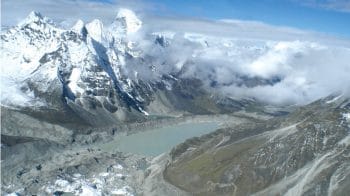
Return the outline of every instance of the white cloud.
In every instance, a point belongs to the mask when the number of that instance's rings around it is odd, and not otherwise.
[[[205,81],[212,78],[217,79],[218,82],[215,87],[225,93],[234,97],[253,97],[259,100],[265,101],[270,103],[283,104],[289,103],[290,104],[304,104],[335,92],[343,92],[349,95],[350,85],[350,49],[341,47],[325,46],[308,42],[292,41],[288,42],[287,41],[271,43],[266,50],[257,54],[257,56],[252,56],[243,61],[228,60],[228,62],[217,61],[215,65],[207,67],[198,62],[197,70],[191,72],[195,75]],[[236,74],[243,76],[255,77],[267,79],[280,78],[273,84],[262,84],[250,87],[245,85],[239,85],[240,83],[235,76]],[[245,54],[251,51],[245,51],[243,46],[237,57],[245,58]]]
[[[172,43],[165,52],[161,53],[157,50],[144,50],[151,51],[149,55],[156,56],[159,63],[164,62],[168,64],[176,64],[176,62],[185,62],[183,77],[195,77],[202,80],[209,89],[214,86],[215,90],[236,98],[252,97],[266,102],[278,104],[304,104],[335,92],[349,92],[350,88],[350,48],[348,43],[344,42],[340,42],[335,38],[324,39],[324,37],[313,34],[312,40],[320,39],[317,41],[307,41],[308,33],[304,31],[305,35],[305,40],[291,39],[285,39],[288,41],[271,40],[254,35],[254,39],[235,35],[230,38],[217,37],[192,33],[184,36],[174,36]],[[278,34],[278,28],[272,32]],[[256,27],[255,31],[258,33],[260,29]],[[169,72],[169,67],[163,72]]]
[[[183,62],[184,72],[182,77],[195,77],[203,81],[207,87],[233,97],[240,98],[251,97],[274,104],[304,104],[335,92],[350,92],[350,48],[349,41],[307,32],[301,32],[303,39],[293,38],[294,32],[290,30],[280,34],[280,29],[269,26],[270,30],[267,36],[265,29],[255,28],[254,34],[250,34],[243,31],[233,32],[229,38],[229,32],[221,29],[217,36],[213,35],[215,31],[203,33],[202,28],[202,21],[198,24],[192,21],[192,27],[185,29],[181,28],[177,29],[178,33],[170,40],[172,44],[164,51],[158,49],[151,45],[152,48],[144,48],[148,55],[157,57],[155,64],[166,73],[172,71],[177,62]],[[254,27],[249,24],[243,28],[250,30]],[[185,33],[182,31],[196,31],[196,33]],[[243,27],[244,22],[240,22]]]
[[[222,92],[235,97],[252,97],[272,103],[283,104],[304,104],[335,92],[341,91],[350,93],[350,40],[338,38],[323,34],[286,27],[278,27],[258,22],[233,20],[215,21],[170,18],[148,18],[148,27],[153,30],[162,31],[174,31],[197,44],[176,40],[176,44],[168,55],[163,55],[163,58],[179,59],[182,63],[184,58],[190,62],[184,77],[196,77],[206,82],[209,87],[215,80],[215,87]],[[271,80],[277,79],[281,80],[273,85],[269,84],[247,87],[241,85],[242,76],[249,77],[253,80],[257,78]]]

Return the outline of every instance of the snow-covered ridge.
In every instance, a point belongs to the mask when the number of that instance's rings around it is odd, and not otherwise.
[[[139,85],[139,80],[143,80],[138,73],[143,75],[161,77],[148,68],[148,62],[144,60],[143,52],[139,47],[138,43],[128,36],[135,33],[141,28],[142,22],[131,10],[121,9],[113,23],[109,25],[103,24],[100,20],[96,19],[86,23],[79,19],[71,29],[63,29],[58,27],[49,19],[37,12],[33,12],[17,26],[2,33],[1,60],[2,64],[1,69],[1,89],[6,89],[1,95],[1,105],[9,107],[45,107],[56,108],[63,104],[67,104],[80,115],[87,118],[83,113],[93,114],[97,110],[96,118],[105,119],[99,123],[115,122],[115,118],[119,120],[124,120],[134,113],[138,115],[148,115],[145,106],[152,94],[152,83],[143,82]],[[62,96],[66,103],[62,103]],[[90,122],[95,125],[99,122]]]
[[[22,88],[25,80],[30,77],[33,72],[38,68],[40,59],[42,58],[45,53],[49,53],[55,51],[59,46],[59,37],[63,30],[56,27],[50,18],[43,17],[40,13],[33,11],[21,22],[15,27],[1,33],[1,55],[0,53],[1,69],[0,75],[1,77],[1,105],[20,106],[45,105],[45,101],[41,101],[34,95],[33,91],[26,88]],[[49,68],[46,74],[50,78],[55,77],[56,71],[52,72]]]
[[[341,91],[348,88],[348,79],[349,71],[348,66],[350,50],[342,48],[333,48],[313,42],[296,40],[292,41],[261,40],[245,38],[229,37],[223,37],[193,32],[159,31],[153,32],[148,28],[141,32],[143,23],[132,10],[120,9],[112,24],[105,24],[97,19],[87,22],[80,20],[70,29],[62,29],[58,27],[49,19],[36,12],[32,13],[16,27],[9,30],[1,35],[2,42],[1,53],[2,70],[1,75],[8,83],[15,84],[12,92],[22,92],[36,98],[38,94],[45,94],[47,89],[53,89],[52,85],[63,89],[65,97],[80,104],[82,97],[91,96],[108,105],[132,105],[135,110],[144,113],[148,110],[143,105],[151,94],[144,92],[151,91],[153,83],[163,82],[167,89],[171,90],[171,84],[161,79],[163,75],[177,75],[184,78],[195,78],[203,81],[205,87],[209,89],[215,88],[224,94],[236,98],[256,98],[260,100],[280,104],[306,103],[327,95],[334,91]],[[330,64],[338,66],[328,74]],[[141,89],[139,81],[146,82]],[[271,100],[271,94],[277,95]],[[1,104],[6,102],[3,98]],[[118,101],[114,99],[125,99]]]

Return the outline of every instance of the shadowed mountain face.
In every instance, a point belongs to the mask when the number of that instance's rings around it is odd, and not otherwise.
[[[253,123],[239,125],[239,126],[220,130],[200,138],[191,139],[172,150],[172,160],[165,170],[164,175],[167,180],[178,187],[195,195],[249,195],[253,194],[260,195],[347,195],[350,185],[350,139],[350,120],[348,116],[350,109],[350,99],[341,99],[330,103],[330,98],[315,102],[296,111],[285,117]]]

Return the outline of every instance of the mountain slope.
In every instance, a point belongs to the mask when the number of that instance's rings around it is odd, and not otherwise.
[[[121,9],[113,23],[106,27],[97,19],[85,24],[79,19],[72,29],[66,30],[58,27],[49,19],[36,12],[32,12],[28,17],[17,26],[2,34],[1,38],[3,43],[1,59],[5,63],[2,67],[2,84],[6,86],[8,90],[4,92],[1,102],[3,106],[15,108],[26,108],[34,113],[44,113],[48,111],[57,112],[73,113],[87,123],[96,126],[146,119],[148,115],[165,116],[171,116],[192,113],[208,114],[213,113],[228,112],[243,109],[239,102],[216,93],[210,93],[205,87],[203,81],[195,77],[184,77],[184,71],[188,66],[177,68],[172,64],[174,60],[163,60],[162,54],[168,54],[167,46],[159,41],[163,39],[164,43],[168,41],[162,36],[148,35],[146,40],[138,40],[142,23],[131,10]],[[149,46],[156,53],[152,54],[138,46],[142,44]],[[247,104],[255,102],[246,100]]]
[[[349,141],[350,135],[350,120],[347,116],[350,112],[350,99],[340,98],[334,101],[332,96],[301,108],[287,116],[273,119],[266,122],[252,123],[217,131],[212,134],[198,138],[191,139],[175,148],[172,152],[172,161],[167,167],[164,173],[166,179],[171,183],[195,195],[245,195],[250,194],[263,195],[345,195],[349,191],[350,179],[350,168],[349,161],[350,145]]]

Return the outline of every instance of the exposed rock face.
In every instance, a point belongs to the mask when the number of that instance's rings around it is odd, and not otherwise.
[[[172,161],[165,170],[164,175],[169,182],[194,195],[244,195],[251,194],[262,195],[346,195],[349,190],[350,180],[350,168],[349,161],[350,145],[349,141],[350,127],[349,121],[344,115],[350,112],[350,99],[339,99],[333,102],[329,102],[330,98],[312,103],[285,117],[261,122],[245,124],[227,129],[217,131],[212,134],[196,139],[191,139],[175,148],[172,152]]]
[[[3,106],[8,107],[21,108],[25,107],[38,112],[42,109],[49,109],[53,112],[71,112],[90,125],[99,126],[147,119],[147,115],[170,116],[185,114],[210,114],[237,111],[249,105],[254,105],[256,101],[252,99],[237,101],[222,95],[216,91],[210,92],[207,88],[214,88],[218,85],[215,78],[209,77],[211,83],[208,87],[203,78],[197,78],[196,73],[188,77],[187,72],[200,72],[200,60],[195,67],[190,59],[197,54],[195,49],[185,57],[173,58],[171,54],[177,51],[177,38],[163,33],[142,35],[138,35],[142,29],[142,22],[131,10],[121,9],[113,23],[106,26],[101,21],[96,19],[86,24],[80,20],[69,30],[58,27],[49,19],[36,12],[32,12],[26,19],[17,26],[1,34],[2,46],[1,60],[4,64],[2,75],[3,83],[9,88],[1,101]],[[265,80],[261,78],[246,79],[242,78],[239,85],[253,86],[260,85],[271,85],[279,80]],[[183,35],[179,41],[205,51],[207,46],[201,44],[191,36]]]

